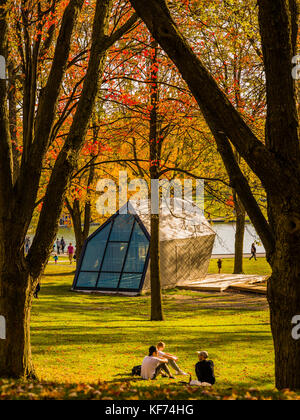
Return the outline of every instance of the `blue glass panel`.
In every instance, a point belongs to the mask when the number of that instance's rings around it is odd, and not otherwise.
[[[149,241],[146,237],[140,226],[136,222],[134,229],[133,235],[130,243],[128,255],[126,261],[124,272],[135,273],[143,273],[145,265],[149,247]]]
[[[131,289],[138,290],[140,287],[141,279],[142,275],[140,274],[123,274],[121,280],[119,288],[122,289]]]
[[[97,279],[98,277],[98,273],[93,273],[81,272],[78,278],[77,284],[76,287],[80,287],[85,288],[83,287],[92,288],[96,286]]]
[[[101,273],[97,287],[100,288],[106,288],[117,289],[118,284],[119,282],[120,274],[118,273]]]
[[[134,221],[134,217],[132,215],[128,214],[129,215],[119,215],[115,218],[113,227],[110,239],[110,241],[129,241]]]
[[[117,272],[121,272],[122,270],[123,265],[128,245],[127,243],[116,243],[110,242],[107,247],[106,253],[104,258],[104,262],[101,271]]]
[[[107,241],[111,226],[110,222],[106,227],[99,232],[99,233],[88,242],[86,250],[84,256],[81,268],[81,271],[99,271]]]

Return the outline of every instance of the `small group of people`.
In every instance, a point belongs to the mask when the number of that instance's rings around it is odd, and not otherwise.
[[[60,240],[57,238],[56,242],[53,247],[53,250],[55,253],[53,257],[55,264],[57,264],[59,259],[59,255],[64,255],[65,253],[66,243],[63,237]],[[76,261],[76,250],[72,243],[69,243],[69,245],[67,249],[67,253],[70,263],[71,265],[75,259]],[[55,250],[55,246],[56,248],[56,253]]]
[[[56,252],[58,255],[66,253],[65,252],[66,243],[65,241],[63,236],[60,240],[58,237],[54,245],[53,244],[53,248],[54,252],[56,247]]]
[[[178,363],[178,358],[174,355],[164,352],[166,346],[164,342],[160,342],[155,346],[151,346],[149,349],[149,355],[144,358],[141,368],[141,377],[145,380],[154,380],[160,375],[174,379],[174,377],[171,372],[170,367],[174,370],[176,375],[190,375],[179,368]],[[208,360],[208,353],[205,351],[198,351],[198,357],[199,361],[195,366],[195,370],[198,381],[202,384],[209,385],[215,385],[214,364],[211,360]]]

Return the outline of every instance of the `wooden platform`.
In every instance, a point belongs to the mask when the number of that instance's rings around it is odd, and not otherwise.
[[[266,280],[267,276],[246,275],[216,274],[210,274],[204,279],[206,280],[192,282],[189,284],[177,287],[180,289],[191,290],[197,291],[216,292],[232,291],[263,294],[266,295],[267,290],[265,285],[261,284]]]

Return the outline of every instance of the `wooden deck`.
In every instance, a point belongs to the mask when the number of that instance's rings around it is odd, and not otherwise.
[[[189,284],[177,287],[181,289],[199,291],[205,291],[218,292],[231,291],[253,293],[261,294],[266,295],[267,291],[266,284],[261,284],[266,281],[267,276],[246,275],[216,274],[208,274],[205,280],[192,282]]]

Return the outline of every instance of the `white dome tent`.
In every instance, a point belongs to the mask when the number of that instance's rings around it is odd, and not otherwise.
[[[149,244],[150,238],[150,201],[132,202],[130,201],[114,215],[92,235],[88,238],[82,252],[81,259],[75,277],[72,289],[76,291],[107,293],[120,293],[134,295],[150,290]],[[161,280],[163,289],[174,288],[179,285],[187,284],[193,281],[204,279],[207,273],[215,238],[215,233],[196,205],[188,201],[175,198],[171,200],[172,206],[165,200],[160,209],[160,248]],[[179,215],[177,209],[182,209]]]

